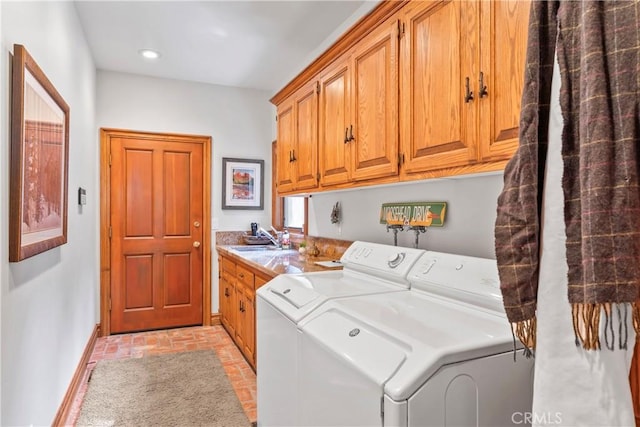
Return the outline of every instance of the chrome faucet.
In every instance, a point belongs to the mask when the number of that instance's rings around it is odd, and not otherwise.
[[[257,235],[267,237],[276,247],[280,248],[281,244],[279,240],[273,237],[271,233],[268,232],[261,227],[259,227]]]

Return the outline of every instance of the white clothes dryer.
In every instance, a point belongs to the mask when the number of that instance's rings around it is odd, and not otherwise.
[[[496,261],[427,251],[414,266],[408,276],[412,286],[409,292],[368,295],[329,301],[300,322],[301,338],[298,360],[298,426],[487,426],[520,425],[532,408],[533,361],[522,356],[515,358],[514,340],[502,306]]]
[[[298,346],[299,338],[298,323],[320,306],[330,300],[369,294],[408,292],[409,286],[407,276],[411,268],[425,251],[366,242],[356,241],[347,250],[341,258],[344,270],[278,276],[257,291],[256,317],[257,321],[257,410],[258,426],[295,426],[299,424],[297,379],[298,373]]]

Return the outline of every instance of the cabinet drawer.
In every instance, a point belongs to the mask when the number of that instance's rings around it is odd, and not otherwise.
[[[220,267],[223,272],[227,272],[232,275],[235,276],[236,272],[236,263],[227,258],[223,257],[222,259],[222,263]]]
[[[222,279],[229,283],[230,284],[235,284],[236,280],[235,281],[236,277],[235,274],[232,274],[227,271],[222,270]]]
[[[236,276],[238,281],[248,286],[248,288],[253,289],[254,285],[254,274],[249,270],[242,265],[237,265],[236,270]]]

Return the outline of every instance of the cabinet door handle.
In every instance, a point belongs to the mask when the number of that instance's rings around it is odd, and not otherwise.
[[[349,141],[353,141],[355,140],[353,132],[353,125],[350,125],[350,132]]]
[[[290,150],[289,155],[289,161],[290,163],[293,162],[292,150],[291,152]]]
[[[292,161],[296,161],[297,159],[295,156],[295,150],[292,150]]]
[[[484,77],[483,72],[480,72],[479,77],[479,97],[482,98],[488,95],[487,87],[484,83]]]
[[[349,131],[348,127],[346,128],[345,129],[345,134],[344,143],[347,144],[349,142],[348,129]]]
[[[465,79],[465,83],[466,93],[464,99],[465,103],[468,103],[474,99],[473,94],[473,93],[470,89],[470,81],[469,77],[466,77]]]
[[[242,280],[244,278],[244,274],[242,273],[238,273],[238,275]]]
[[[228,288],[225,287],[225,291],[224,293],[225,297],[229,297],[229,293]]]

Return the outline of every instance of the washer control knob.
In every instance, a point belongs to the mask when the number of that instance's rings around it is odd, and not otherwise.
[[[388,266],[391,268],[395,268],[399,266],[401,264],[404,259],[406,255],[403,251],[399,253],[393,254],[388,258]]]

